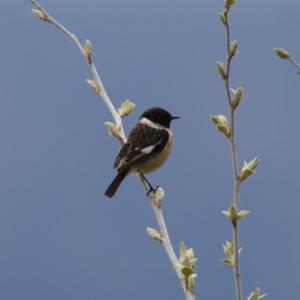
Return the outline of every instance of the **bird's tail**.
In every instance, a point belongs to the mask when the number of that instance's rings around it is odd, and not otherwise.
[[[110,198],[113,197],[117,190],[120,185],[127,175],[128,173],[127,171],[119,172],[114,179],[105,192],[105,195]]]

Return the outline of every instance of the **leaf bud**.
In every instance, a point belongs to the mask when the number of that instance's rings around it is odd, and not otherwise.
[[[291,57],[290,53],[285,49],[283,48],[274,48],[274,52],[276,53],[279,58],[286,59],[290,59]]]
[[[243,89],[242,87],[238,87],[236,90],[232,89],[231,90],[233,95],[233,99],[232,100],[231,105],[234,109],[237,108],[240,102],[241,98],[243,94]]]
[[[119,114],[121,118],[128,116],[132,113],[136,106],[135,102],[134,104],[130,99],[125,100],[121,105],[119,109],[118,107],[118,114]]]
[[[253,160],[248,163],[246,162],[244,162],[244,165],[241,171],[239,176],[238,177],[239,180],[242,181],[246,179],[249,176],[255,173],[255,171],[257,167],[261,160],[257,157],[256,156]]]
[[[226,80],[227,77],[224,63],[219,61],[217,62],[217,66],[219,73],[224,81],[225,80]]]
[[[99,94],[101,90],[101,89],[98,83],[94,80],[86,79],[87,84],[93,89],[96,94]]]
[[[237,52],[238,45],[238,41],[236,40],[235,40],[231,42],[231,44],[229,52],[229,57],[233,57]]]
[[[148,234],[149,234],[149,236],[155,240],[157,240],[161,242],[162,242],[163,239],[161,234],[155,229],[150,227],[146,227],[148,228],[146,229]]]
[[[229,138],[231,135],[231,130],[228,126],[228,122],[226,116],[220,114],[218,115],[213,115],[212,114],[211,119],[214,123],[218,131],[219,131],[225,134],[225,136]]]
[[[108,121],[104,123],[106,128],[107,128],[109,135],[116,138],[120,138],[121,134],[121,128],[114,123]]]

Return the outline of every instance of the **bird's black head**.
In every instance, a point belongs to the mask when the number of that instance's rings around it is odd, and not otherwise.
[[[167,128],[170,128],[170,125],[171,121],[175,119],[179,119],[180,118],[176,116],[172,116],[169,112],[162,108],[158,107],[154,107],[147,110],[141,115],[140,119],[145,118],[146,118],[153,122],[163,126]]]

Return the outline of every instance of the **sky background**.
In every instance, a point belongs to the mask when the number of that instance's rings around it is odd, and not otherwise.
[[[31,300],[162,299],[180,300],[184,297],[176,277],[160,244],[148,237],[144,229],[157,226],[151,208],[140,184],[133,176],[126,179],[114,199],[109,200],[102,195],[115,174],[112,164],[119,145],[106,132],[103,123],[111,119],[109,111],[85,83],[85,78],[92,78],[88,68],[76,48],[55,28],[32,17],[30,1],[2,0],[0,14],[0,137],[0,300]],[[215,61],[224,60],[225,33],[217,15],[223,6],[223,0],[171,0],[87,0],[83,1],[41,0],[41,4],[82,40],[91,39],[95,49],[95,61],[110,96],[116,107],[127,98],[133,99],[137,106],[133,115],[123,121],[127,134],[145,108],[158,105],[183,118],[172,125],[177,139],[174,150],[167,164],[160,171],[148,176],[153,185],[162,185],[166,191],[164,214],[173,244],[177,249],[181,240],[194,249],[198,259],[197,298],[205,300],[234,299],[234,289],[231,269],[221,263],[222,243],[231,239],[231,225],[221,213],[232,201],[232,176],[230,151],[226,139],[216,131],[208,117],[212,114],[228,112],[223,83],[216,69]],[[275,57],[272,47],[283,46],[300,59],[299,40],[300,25],[299,20],[300,2],[296,0],[240,1],[232,10],[232,38],[240,41],[239,55],[234,59],[232,71],[232,87],[243,86],[246,93],[237,112],[237,138],[240,163],[259,155],[263,161],[256,174],[243,184],[241,194],[241,207],[252,212],[241,224],[241,244],[244,249],[241,256],[242,279],[245,297],[259,285],[274,300],[299,298],[300,272],[300,223],[299,144],[300,78],[293,66]]]

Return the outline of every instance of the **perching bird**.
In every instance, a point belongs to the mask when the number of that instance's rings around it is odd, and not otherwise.
[[[118,172],[116,176],[105,192],[105,195],[109,197],[113,197],[121,183],[129,173],[139,173],[142,175],[159,169],[167,159],[172,149],[173,143],[173,134],[170,128],[171,121],[180,117],[173,116],[167,111],[158,107],[154,107],[147,110],[141,115],[137,124],[132,130],[129,135],[127,142],[123,144],[115,160],[114,167]],[[152,190],[151,185],[147,182],[149,186],[150,190]]]

